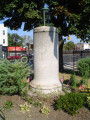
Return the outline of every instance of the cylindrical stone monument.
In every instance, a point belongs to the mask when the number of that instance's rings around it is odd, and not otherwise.
[[[58,33],[57,28],[53,27],[43,26],[42,27],[38,27],[34,29],[34,80],[32,80],[30,84],[32,88],[38,91],[38,90],[42,92],[42,93],[46,93],[57,92],[58,90],[60,91],[62,90],[62,86],[59,80],[59,65],[58,65],[59,63],[58,58],[59,60],[58,55]]]

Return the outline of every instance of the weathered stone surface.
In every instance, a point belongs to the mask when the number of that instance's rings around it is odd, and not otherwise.
[[[62,90],[62,86],[59,80],[59,70],[58,65],[59,67],[58,62],[58,33],[56,28],[55,27],[41,26],[43,27],[38,27],[34,29],[34,80],[30,83],[31,87],[36,89],[45,93],[48,93],[56,91],[56,93],[59,89],[60,91]]]

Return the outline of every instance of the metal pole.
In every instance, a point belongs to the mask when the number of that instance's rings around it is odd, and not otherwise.
[[[81,49],[81,55],[80,53],[81,56],[81,60],[82,58],[82,51]]]
[[[23,55],[23,45],[22,47],[22,57]]]
[[[15,43],[15,60],[16,58],[16,41]]]
[[[49,18],[50,12],[48,15],[48,27],[49,25]]]
[[[45,11],[43,12],[44,20],[44,27],[45,25]]]

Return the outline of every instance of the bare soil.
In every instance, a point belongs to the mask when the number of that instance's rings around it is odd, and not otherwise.
[[[42,106],[38,108],[35,107],[34,104],[31,104],[31,106],[30,111],[23,113],[20,111],[20,105],[24,105],[26,101],[23,99],[22,98],[22,97],[18,95],[8,96],[4,95],[0,95],[0,120],[90,120],[90,111],[86,108],[84,107],[79,110],[79,113],[73,116],[70,115],[62,110],[58,111],[55,110],[53,105],[54,103],[54,99],[56,98],[52,98],[48,99],[48,97],[45,101],[45,98],[43,101],[43,99],[41,100],[40,98],[40,102],[42,102]],[[7,100],[9,100],[13,102],[13,108],[12,106],[11,110],[7,109],[3,110],[3,106]],[[43,105],[47,106],[50,110],[50,113],[47,115],[41,113],[40,111]],[[59,76],[60,80],[63,76],[64,78],[64,80],[70,80],[70,78],[71,74],[69,73],[60,73],[60,78]],[[77,75],[76,76],[78,80],[81,80],[81,77]],[[32,101],[35,102],[35,100],[38,98],[36,98]],[[90,80],[89,78],[89,82],[90,84]]]
[[[23,105],[25,102],[26,101],[22,99],[21,96],[16,95],[12,96],[1,95],[0,98],[0,120],[90,120],[90,111],[86,108],[84,107],[79,110],[79,113],[73,116],[70,115],[62,110],[58,111],[54,110],[53,103],[54,103],[53,99],[49,99],[43,102],[42,100],[42,106],[44,105],[48,106],[49,110],[50,108],[50,113],[47,115],[42,114],[40,111],[41,107],[37,108],[33,105],[35,104],[31,104],[31,106],[30,111],[26,112],[27,113],[22,113],[20,110],[20,105]],[[7,100],[11,100],[13,103],[13,108],[12,106],[11,110],[7,109],[3,110],[3,106]]]

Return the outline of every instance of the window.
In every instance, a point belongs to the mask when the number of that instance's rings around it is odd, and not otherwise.
[[[5,39],[3,39],[3,45],[5,43]]]
[[[5,30],[3,30],[3,35],[5,35]]]

